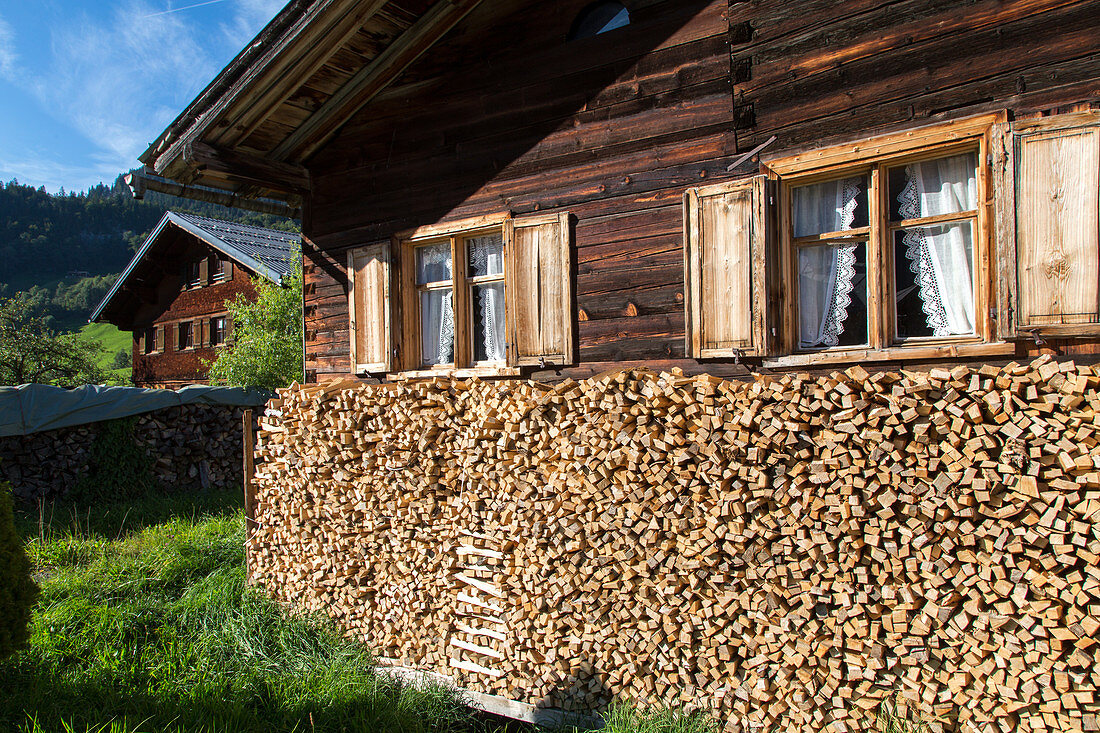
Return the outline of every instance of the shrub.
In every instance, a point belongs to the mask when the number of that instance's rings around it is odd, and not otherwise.
[[[145,495],[154,488],[153,461],[142,446],[137,443],[134,433],[137,417],[129,417],[102,423],[90,449],[88,474],[77,483],[70,496],[74,501],[87,504],[106,501],[112,502]]]
[[[9,656],[28,641],[31,612],[40,592],[31,577],[31,566],[20,538],[15,529],[14,523],[13,502],[10,489],[7,485],[0,485],[0,659]]]

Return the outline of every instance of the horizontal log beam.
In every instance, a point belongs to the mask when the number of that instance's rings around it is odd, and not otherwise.
[[[310,182],[309,173],[304,167],[294,164],[269,160],[242,152],[221,148],[195,141],[184,148],[184,161],[201,175],[223,179],[229,182],[256,186],[266,189],[302,195],[309,193]]]

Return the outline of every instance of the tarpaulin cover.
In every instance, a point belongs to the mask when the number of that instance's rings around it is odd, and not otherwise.
[[[195,385],[175,390],[88,385],[72,390],[46,385],[31,384],[14,387],[0,387],[0,437],[16,436],[142,414],[169,407],[196,404],[259,407],[273,396],[266,391],[236,388]]]

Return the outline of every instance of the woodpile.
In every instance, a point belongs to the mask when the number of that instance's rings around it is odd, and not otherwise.
[[[160,487],[167,492],[208,488],[233,488],[241,484],[242,418],[243,407],[198,404],[166,408],[138,416],[134,431],[135,439],[154,460],[154,475]],[[16,497],[26,502],[49,501],[64,497],[88,472],[89,451],[98,433],[98,422],[21,436],[0,438],[0,482],[9,482]]]
[[[251,576],[277,596],[307,611],[324,611],[386,659],[452,675],[465,688],[549,707],[590,710],[614,698],[712,708],[732,731],[863,731],[886,699],[944,731],[1097,731],[1100,611],[1100,369],[1043,358],[1030,364],[871,374],[859,367],[825,376],[794,374],[742,382],[631,370],[557,384],[434,380],[366,386],[348,382],[286,389],[262,423],[256,454],[257,527],[248,544]]]

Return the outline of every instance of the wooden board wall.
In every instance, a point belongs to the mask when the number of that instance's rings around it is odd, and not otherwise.
[[[730,364],[699,364],[685,359],[681,196],[686,188],[753,173],[751,164],[729,174],[726,169],[739,153],[777,134],[769,153],[797,149],[879,128],[999,109],[1033,111],[1100,97],[1100,58],[1094,43],[1100,20],[1093,3],[1049,0],[982,0],[975,2],[855,0],[840,4],[818,0],[759,2],[635,0],[630,26],[594,38],[565,42],[569,27],[587,0],[546,3],[506,0],[483,4],[389,90],[360,113],[309,164],[315,187],[304,216],[307,373],[320,381],[349,373],[346,249],[386,239],[403,228],[485,214],[568,210],[575,215],[577,367],[539,378],[588,374],[612,362],[642,360],[729,375],[743,368]]]

